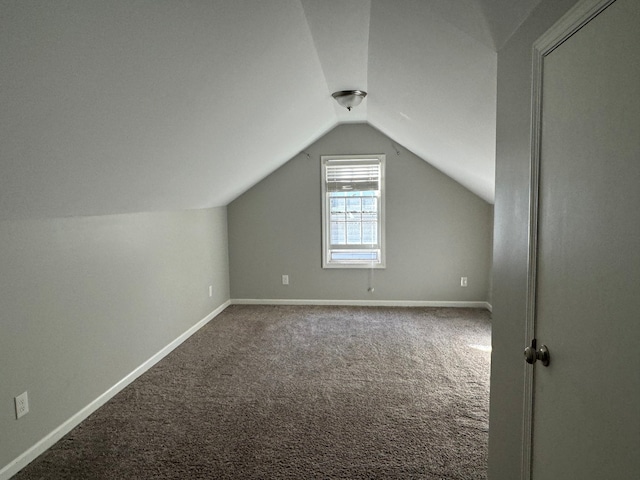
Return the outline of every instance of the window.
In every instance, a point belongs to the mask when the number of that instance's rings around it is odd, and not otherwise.
[[[384,171],[385,155],[354,155],[352,156],[322,156],[322,190],[323,268],[384,268]]]

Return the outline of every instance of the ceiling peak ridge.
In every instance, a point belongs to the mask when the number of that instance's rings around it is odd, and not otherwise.
[[[315,0],[300,0],[317,55],[320,62],[327,86],[328,96],[337,91],[357,89],[367,91],[368,85],[369,41],[370,35],[371,13],[371,0],[357,0],[343,1],[331,0],[319,2]]]

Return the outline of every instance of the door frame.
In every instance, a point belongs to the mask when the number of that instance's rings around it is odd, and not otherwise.
[[[525,323],[525,347],[535,338],[536,327],[536,306],[539,196],[539,181],[541,146],[543,85],[544,63],[545,58],[580,29],[617,0],[581,0],[533,44],[532,61],[532,104],[529,206],[526,318]],[[524,401],[523,410],[521,480],[531,480],[532,474],[533,424],[534,392],[534,368],[524,362]]]

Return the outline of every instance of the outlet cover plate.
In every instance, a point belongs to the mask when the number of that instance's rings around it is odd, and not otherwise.
[[[29,412],[28,394],[25,390],[25,392],[16,397],[15,398],[16,419],[18,419],[25,415]]]

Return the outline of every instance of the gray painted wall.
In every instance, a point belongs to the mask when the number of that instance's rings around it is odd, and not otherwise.
[[[396,145],[398,156],[390,139],[367,124],[346,124],[336,128],[230,204],[228,210],[231,298],[236,299],[311,299],[377,301],[382,300],[417,301],[488,301],[492,243],[492,206],[404,148]],[[343,154],[371,154],[386,153],[386,218],[387,268],[373,272],[367,269],[321,269],[321,214],[320,155]],[[468,276],[468,288],[460,288],[460,276]],[[290,285],[282,286],[282,274],[290,275]],[[367,291],[371,281],[376,289],[372,294]]]
[[[0,222],[0,459],[0,469],[87,405],[187,330],[229,299],[226,207],[205,210]],[[30,413],[15,421],[13,398],[26,390],[29,394]],[[213,297],[209,298],[208,286],[213,284]]]
[[[493,267],[493,294],[491,402],[489,460],[489,477],[493,480],[512,480],[520,477],[522,431],[524,366],[522,353],[526,345],[525,326],[527,283],[530,149],[532,44],[575,4],[577,0],[544,0],[498,54],[497,153],[495,219]]]

